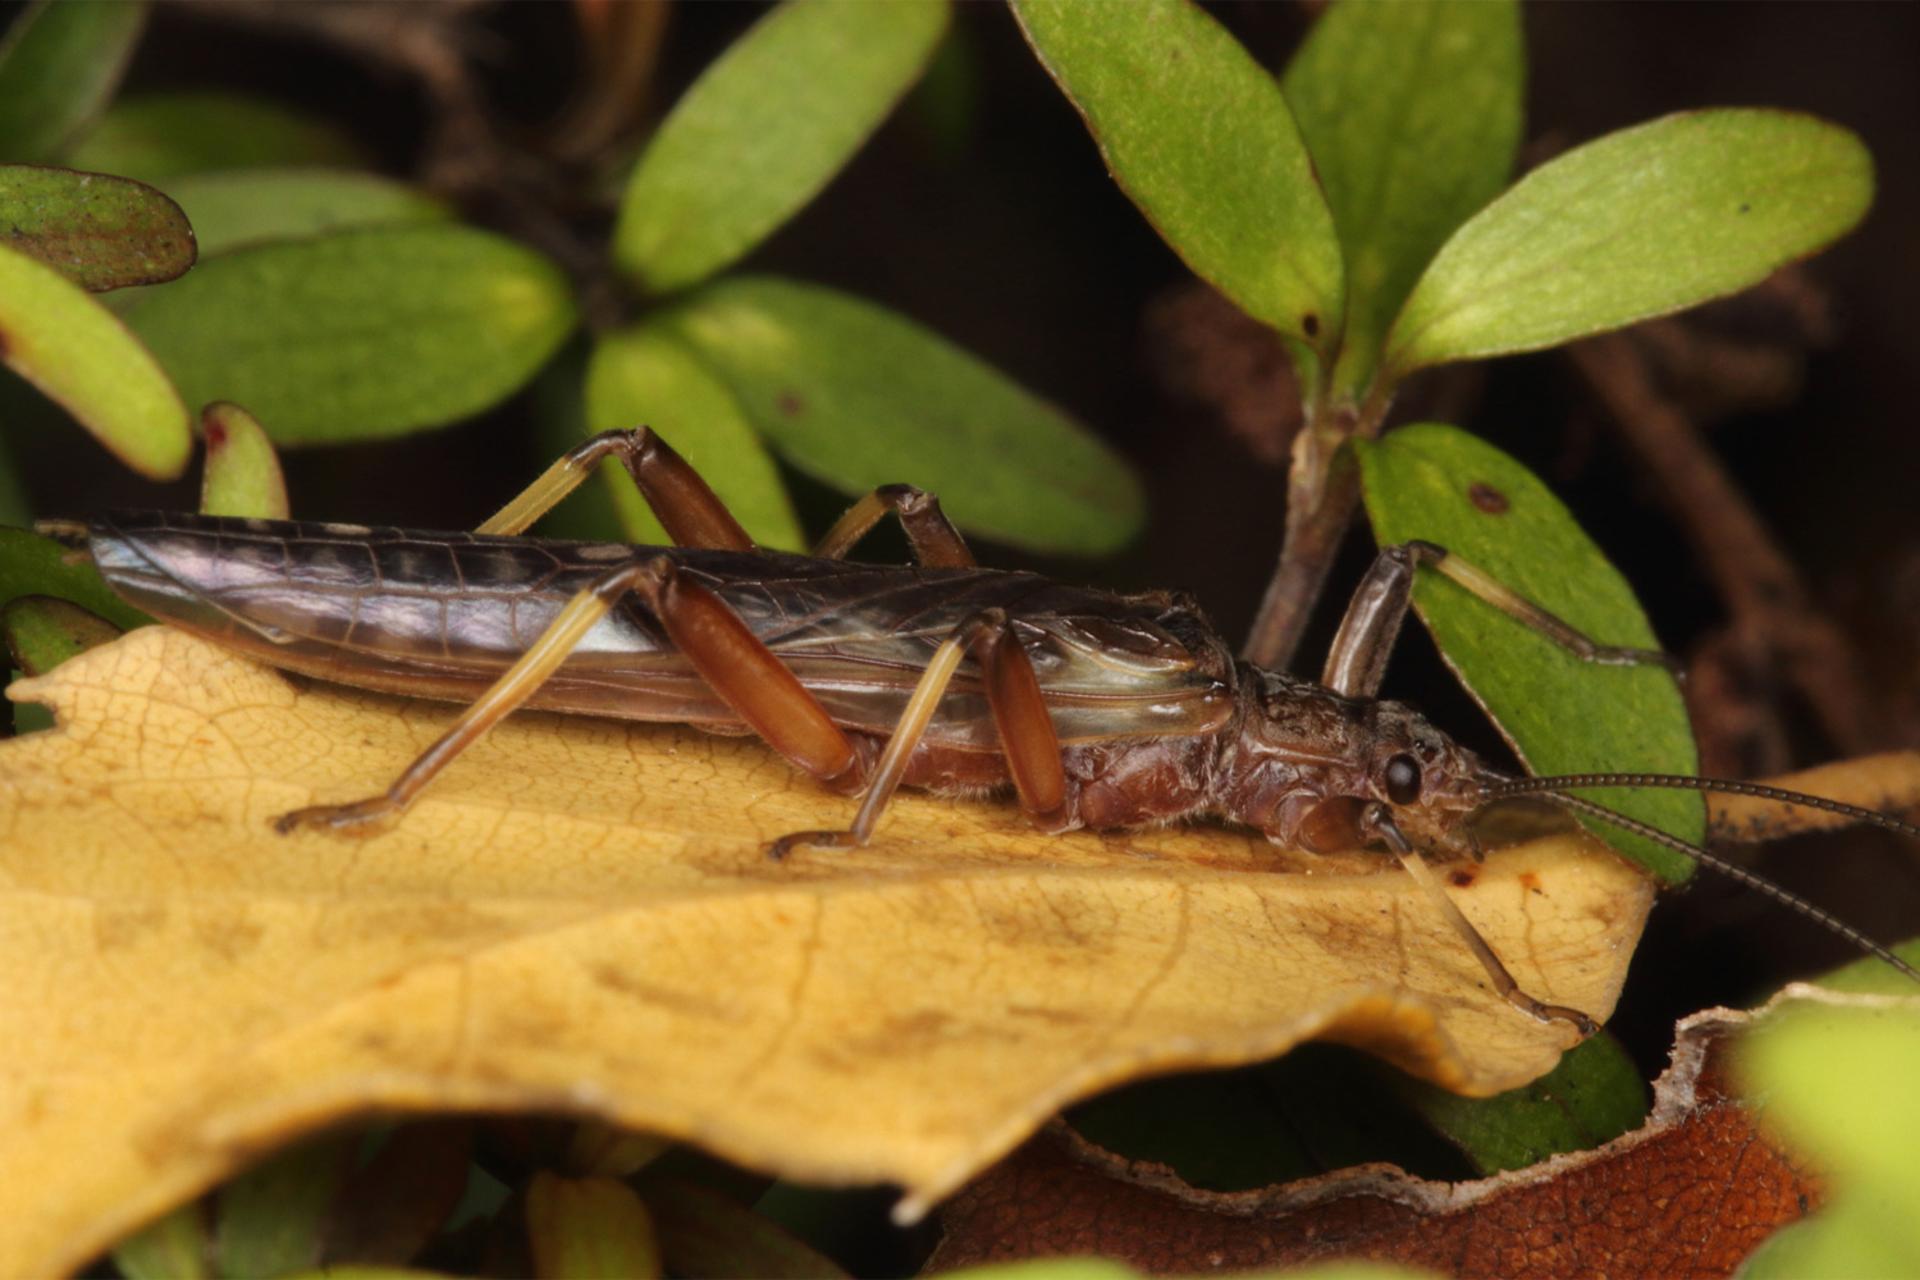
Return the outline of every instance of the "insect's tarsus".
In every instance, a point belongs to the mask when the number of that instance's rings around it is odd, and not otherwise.
[[[1681,775],[1625,773],[1599,773],[1513,779],[1488,783],[1483,791],[1488,802],[1531,794],[1570,809],[1580,811],[1687,856],[1701,866],[1744,885],[1822,925],[1866,953],[1876,957],[1918,984],[1920,971],[1887,948],[1825,910],[1756,873],[1656,827],[1568,791],[1573,788],[1665,788],[1728,793],[1776,801],[1835,813],[1919,840],[1920,828],[1884,813],[1815,796],[1756,783]]]

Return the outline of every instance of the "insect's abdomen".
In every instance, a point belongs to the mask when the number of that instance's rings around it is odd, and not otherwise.
[[[154,616],[280,667],[335,681],[408,695],[463,699],[476,697],[537,638],[572,595],[621,559],[649,553],[647,548],[533,542],[340,525],[140,513],[117,514],[92,525],[89,543],[95,562],[112,588]],[[609,685],[595,674],[617,661],[624,676],[649,659],[670,670],[686,665],[628,611],[622,610],[594,628],[559,676],[535,695],[533,706],[652,719],[732,720],[696,679],[674,680],[672,670],[656,671],[647,707],[614,705],[631,696],[630,678]]]

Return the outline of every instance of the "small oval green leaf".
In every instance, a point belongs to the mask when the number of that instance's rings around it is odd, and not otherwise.
[[[1459,1148],[1482,1176],[1530,1166],[1557,1154],[1593,1149],[1641,1125],[1650,1109],[1647,1088],[1635,1063],[1613,1036],[1603,1031],[1566,1052],[1552,1071],[1529,1085],[1487,1098],[1467,1098],[1397,1072],[1391,1073],[1404,1100],[1444,1137]]]
[[[35,595],[16,598],[0,608],[0,634],[14,666],[27,676],[41,675],[89,649],[117,638],[123,633],[118,627],[81,606],[53,596]]]
[[[802,531],[774,461],[730,390],[699,361],[686,345],[660,324],[644,322],[604,336],[595,346],[586,377],[586,412],[590,433],[649,424],[700,473],[756,542],[777,549],[798,550],[805,546]],[[602,467],[630,541],[663,545],[672,542],[624,469],[611,461]]]
[[[511,241],[453,224],[362,229],[245,248],[209,260],[188,276],[143,296],[127,317],[194,404],[226,399],[245,404],[282,446],[393,436],[458,420],[496,404],[532,377],[574,326],[575,313],[566,279],[547,259]]]
[[[1630,588],[1548,488],[1513,458],[1456,427],[1424,423],[1393,432],[1379,442],[1357,441],[1366,506],[1378,542],[1384,546],[1418,539],[1439,543],[1600,643],[1655,649],[1659,645]],[[1590,665],[1436,574],[1422,571],[1414,588],[1414,606],[1447,662],[1535,775],[1609,771],[1694,774],[1698,760],[1687,712],[1675,678],[1662,668]],[[1595,791],[1582,794],[1693,843],[1704,833],[1705,809],[1698,794],[1682,791]],[[1674,884],[1692,874],[1689,861],[1661,847],[1590,820],[1589,825],[1623,852]]]
[[[641,1177],[638,1187],[655,1222],[662,1261],[671,1274],[682,1276],[751,1276],[771,1280],[843,1280],[849,1273],[773,1222],[715,1190],[686,1179],[654,1174]]]
[[[409,186],[367,173],[316,168],[236,170],[179,177],[166,183],[167,190],[191,221],[202,255],[211,255],[269,240],[309,237],[343,229],[448,220],[452,212],[443,204]]]
[[[146,5],[132,0],[93,0],[83,3],[41,0],[17,16],[0,46],[0,158],[16,161],[50,160],[106,105],[118,84],[146,21]]]
[[[276,1154],[228,1182],[220,1191],[217,1228],[215,1232],[217,1271],[223,1276],[271,1277],[318,1263],[327,1213],[334,1196],[352,1168],[359,1143],[358,1135],[338,1135],[309,1139]]]
[[[1228,32],[1189,0],[1136,0],[1108,5],[1072,0],[1018,0],[1014,12],[1040,60],[1083,116],[1114,178],[1185,262],[1251,315],[1309,346],[1320,347],[1339,333],[1344,294],[1341,247],[1306,146],[1277,83]]]
[[[660,315],[659,323],[681,339],[731,392],[755,428],[795,467],[845,492],[859,495],[883,483],[913,482],[938,493],[947,513],[962,527],[1011,544],[1042,551],[1092,555],[1113,552],[1135,534],[1145,514],[1141,487],[1129,468],[1072,419],[941,338],[890,311],[830,290],[764,277],[741,277],[718,282]]]
[[[535,1275],[541,1280],[596,1280],[600,1277],[631,1277],[638,1280],[661,1276],[661,1260],[650,1215],[638,1195],[624,1183],[605,1177],[563,1178],[543,1170],[533,1175],[526,1194],[527,1237]]]
[[[124,631],[150,624],[154,620],[124,602],[108,588],[90,561],[71,561],[72,551],[62,544],[23,529],[0,527],[0,605],[25,596],[50,596],[78,604]]]
[[[270,101],[217,90],[133,95],[115,102],[63,158],[72,167],[120,175],[164,186],[172,178],[200,172],[270,166],[320,165],[351,166],[361,159],[356,147],[332,126],[304,116]]]
[[[209,1256],[210,1246],[201,1205],[196,1201],[180,1207],[127,1238],[113,1249],[112,1258],[119,1271],[130,1280],[205,1280],[212,1275]]]
[[[1389,337],[1387,362],[1394,376],[1448,361],[1542,348],[1694,305],[1752,285],[1780,266],[1815,252],[1850,230],[1863,217],[1873,194],[1872,158],[1854,133],[1813,117],[1774,110],[1724,109],[1677,114],[1603,137],[1537,168],[1457,231],[1417,283]]]
[[[814,197],[879,125],[925,66],[948,21],[946,0],[900,0],[880,5],[864,0],[790,0],[763,18],[717,60],[685,94],[647,147],[629,181],[614,239],[615,262],[641,287],[659,294],[694,284],[736,261]]]
[[[0,165],[0,242],[42,261],[92,293],[171,280],[185,273],[196,261],[195,233],[182,209],[166,195],[143,183],[106,175],[30,165]]]
[[[286,520],[290,510],[282,471],[271,443],[257,421],[242,407],[225,401],[207,405],[201,413],[201,431],[206,447],[200,505],[200,513]]]
[[[181,474],[191,453],[191,439],[184,402],[155,358],[111,312],[60,273],[33,258],[0,245],[0,359],[70,413],[127,466],[153,479],[168,479]]]
[[[1348,308],[1336,382],[1348,390],[1363,385],[1378,357],[1387,327],[1420,274],[1448,236],[1506,185],[1522,130],[1524,55],[1518,6],[1510,0],[1400,0],[1390,4],[1340,0],[1320,16],[1281,81],[1324,188],[1345,255]]]
[[[1912,1135],[1920,1130],[1920,1101],[1910,1083],[1920,1056],[1920,1016],[1909,1001],[1861,1007],[1800,1000],[1780,1008],[1739,1042],[1738,1074],[1749,1090],[1765,1098],[1767,1123],[1831,1176],[1831,1204],[1757,1256],[1765,1262],[1748,1270],[1762,1277],[1830,1277],[1914,1275],[1920,1264],[1920,1224],[1912,1210],[1920,1200],[1920,1168],[1914,1161]]]

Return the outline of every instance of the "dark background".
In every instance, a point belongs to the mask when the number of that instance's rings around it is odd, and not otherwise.
[[[1278,548],[1284,475],[1204,406],[1168,392],[1169,338],[1153,317],[1192,288],[1189,274],[1105,175],[1087,134],[996,4],[960,5],[946,98],[914,97],[829,189],[744,265],[835,286],[885,303],[937,330],[1066,408],[1136,462],[1149,487],[1152,514],[1145,540],[1111,564],[1044,566],[1062,575],[1120,586],[1192,589],[1229,636],[1243,633]],[[1920,734],[1920,523],[1916,519],[1914,286],[1920,282],[1919,7],[1773,3],[1712,5],[1541,5],[1526,10],[1530,71],[1527,157],[1534,161],[1618,127],[1698,105],[1764,105],[1809,110],[1862,133],[1879,164],[1880,193],[1864,226],[1807,269],[1831,311],[1832,334],[1807,355],[1798,393],[1717,424],[1714,446],[1858,648],[1887,709],[1879,745],[1913,745]],[[1725,611],[1644,467],[1608,427],[1606,414],[1563,355],[1548,353],[1492,363],[1461,421],[1527,462],[1558,490],[1639,591],[1667,647],[1686,656],[1724,624]],[[254,90],[345,123],[390,174],[409,176],[431,122],[428,101],[405,75],[196,4],[160,6],[131,72],[130,89],[218,86]],[[285,458],[296,515],[447,527],[475,523],[551,458],[533,428],[535,396],[524,396],[475,422],[386,445],[299,452]],[[1705,883],[1662,905],[1617,1026],[1651,1066],[1664,1050],[1673,1016],[1705,1004],[1745,999],[1791,975],[1847,958],[1844,945],[1743,892]],[[1862,836],[1788,841],[1764,854],[1759,866],[1884,939],[1920,931],[1920,848]],[[475,51],[503,133],[533,132],[563,106],[578,59],[568,5],[518,4],[478,9]],[[76,514],[115,504],[193,503],[190,483],[162,493],[114,467],[80,432],[20,420],[3,428],[41,514]],[[651,101],[657,112],[762,11],[755,5],[683,5],[673,16]],[[1388,691],[1424,704],[1442,725],[1480,746],[1495,740],[1417,635],[1409,638]],[[1280,67],[1312,17],[1299,5],[1241,3],[1215,9],[1267,66]],[[1829,758],[1834,749],[1781,692],[1777,708],[1797,764]],[[1332,582],[1335,595],[1356,579],[1372,548],[1356,533]],[[821,528],[838,500],[797,481],[806,513]],[[1314,670],[1331,623],[1322,618],[1301,669]],[[587,214],[581,229],[603,234],[608,218]],[[987,546],[985,560],[1011,566],[1014,556]]]

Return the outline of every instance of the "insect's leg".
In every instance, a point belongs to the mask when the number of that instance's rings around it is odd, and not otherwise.
[[[628,470],[648,504],[677,546],[743,550],[754,548],[750,538],[697,472],[648,427],[602,432],[567,453],[476,531],[485,534],[518,535],[578,487],[604,458],[617,458]]]
[[[646,566],[631,563],[609,572],[576,594],[520,658],[381,794],[346,804],[307,807],[284,814],[273,825],[283,834],[303,826],[339,829],[383,818],[404,809],[444,766],[522,703],[559,667],[595,624],[604,618],[619,597],[631,590]]]
[[[1490,605],[1541,634],[1585,661],[1611,665],[1655,664],[1679,671],[1678,661],[1661,651],[1599,644],[1552,613],[1521,596],[1469,562],[1434,543],[1417,540],[1382,548],[1354,595],[1330,649],[1320,684],[1346,696],[1371,697],[1378,692],[1389,656],[1407,613],[1416,568],[1423,565],[1438,571]]]
[[[1485,970],[1497,993],[1511,1004],[1541,1021],[1566,1021],[1584,1036],[1593,1035],[1599,1026],[1591,1017],[1573,1008],[1543,1002],[1522,989],[1487,942],[1446,893],[1418,853],[1395,824],[1385,806],[1375,802],[1362,818],[1362,828],[1383,838],[1400,863],[1464,941]]]
[[[762,737],[794,765],[842,792],[856,791],[865,777],[865,757],[807,690],[717,595],[680,574],[671,560],[659,557],[613,569],[572,598],[535,642],[384,794],[350,804],[307,808],[283,816],[275,824],[283,833],[304,825],[338,828],[384,817],[402,810],[448,762],[531,696],[627,591],[639,593],[674,644],[722,699]]]
[[[769,852],[778,859],[799,846],[852,847],[864,844],[899,785],[908,764],[966,651],[971,650],[982,669],[988,698],[1023,808],[1042,826],[1057,822],[1066,806],[1066,781],[1057,737],[1045,707],[1032,665],[1002,610],[990,608],[966,620],[944,640],[930,660],[873,771],[866,796],[848,830],[799,832],[781,838]]]
[[[813,554],[821,558],[842,559],[869,530],[889,513],[897,517],[910,542],[919,564],[932,567],[972,567],[976,562],[960,534],[943,513],[936,496],[909,484],[879,486],[848,509],[815,547]]]

